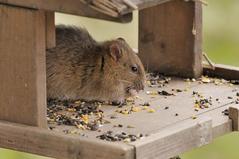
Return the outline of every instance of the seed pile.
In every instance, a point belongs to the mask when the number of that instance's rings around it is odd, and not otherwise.
[[[102,103],[96,102],[92,102],[70,101],[62,101],[54,99],[49,99],[48,102],[47,116],[48,122],[51,125],[62,125],[73,126],[76,128],[72,130],[68,129],[64,129],[63,132],[66,134],[75,134],[87,137],[88,136],[84,134],[83,135],[82,130],[86,130],[102,132],[99,128],[105,124],[109,124],[111,122],[104,118],[104,112],[100,109]],[[105,133],[96,137],[100,139],[108,141],[116,142],[114,141],[132,142],[137,140],[143,137],[142,133],[138,135],[128,134],[124,132],[114,134],[112,131],[109,131]],[[141,110],[139,107],[131,107],[129,112],[137,112]],[[115,125],[112,127],[117,127],[121,128],[125,126],[121,124],[117,124],[119,125]],[[109,119],[114,119],[118,117],[112,115]],[[134,128],[134,126],[128,125],[127,124],[127,128]],[[48,127],[52,130],[55,127],[53,126]],[[131,103],[135,101],[130,99]],[[145,104],[149,105],[149,103]]]
[[[135,135],[124,133],[126,132],[117,133],[113,133],[113,131],[107,131],[107,132],[102,134],[102,135],[97,136],[98,139],[99,137],[99,139],[113,142],[120,141],[127,142],[125,143],[133,142],[144,137],[144,135],[142,134]]]
[[[104,124],[103,113],[103,111],[99,108],[101,107],[101,103],[97,102],[93,102],[89,103],[78,101],[62,101],[53,99],[49,99],[51,100],[48,100],[48,104],[47,115],[48,123],[51,124],[63,125],[74,126],[77,128],[84,130],[90,130],[97,131],[100,126],[100,125]]]
[[[192,95],[194,95],[192,96],[196,98],[194,104],[195,111],[199,111],[201,109],[209,108],[212,104],[212,99],[211,95],[209,98],[206,98],[198,92],[195,91],[194,90]]]
[[[158,73],[151,73],[147,75],[147,81],[146,81],[148,86],[151,87],[156,87],[160,88],[166,86],[171,81],[171,77],[166,77]]]

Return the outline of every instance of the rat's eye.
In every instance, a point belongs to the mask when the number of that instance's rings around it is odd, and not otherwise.
[[[138,70],[137,66],[132,66],[131,69],[135,74],[136,72],[137,74]]]

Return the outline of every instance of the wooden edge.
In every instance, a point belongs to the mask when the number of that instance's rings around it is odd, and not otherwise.
[[[62,159],[96,159],[94,158],[101,159],[134,159],[134,147],[126,144],[120,143],[115,143],[107,142],[96,139],[94,140],[83,137],[76,136],[70,135],[66,135],[48,130],[43,129],[29,126],[6,122],[0,121],[0,147],[20,151],[36,154],[44,156],[57,158]]]
[[[173,0],[146,0],[148,1],[142,0],[132,0],[137,2],[134,4],[136,5],[138,10],[141,10],[146,8],[153,7],[157,5],[159,5]]]
[[[235,131],[239,131],[239,106],[231,106],[233,107],[229,107],[229,117],[232,121],[232,130]]]
[[[219,64],[215,64],[215,65],[214,69],[211,68],[206,65],[204,65],[204,74],[207,75],[211,76],[216,77],[224,78],[230,80],[234,80],[239,79],[239,67],[230,66],[226,65]]]
[[[153,134],[146,138],[135,142],[130,144],[135,146],[136,152],[136,158],[138,159],[153,158],[151,159],[158,158],[169,158],[173,156],[175,156],[193,148],[199,147],[203,145],[207,144],[212,141],[213,134],[212,127],[212,120],[211,118],[203,117],[204,118],[199,118],[195,120],[190,119],[185,121],[166,128],[157,133]]]
[[[46,48],[49,49],[55,47],[56,45],[55,24],[55,14],[56,13],[47,11],[45,12],[46,18]]]
[[[214,125],[213,126],[213,139],[221,136],[228,133],[232,132],[232,120],[228,119],[230,120],[224,120],[223,123],[218,124]]]
[[[80,1],[72,0],[51,0],[47,3],[41,0],[0,0],[0,4],[14,5],[15,6],[24,7],[28,8],[37,9],[55,12],[60,12],[64,13],[71,14],[88,17],[117,22],[123,23],[127,23],[132,21],[133,15],[132,17],[132,12],[122,15],[121,15],[118,17],[113,17],[99,12],[84,4]]]

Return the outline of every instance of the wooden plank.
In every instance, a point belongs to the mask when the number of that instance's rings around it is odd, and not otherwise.
[[[216,64],[214,68],[215,69],[212,69],[208,67],[204,67],[204,74],[211,76],[214,76],[227,79],[231,80],[235,80],[239,79],[239,67],[229,66],[228,65]]]
[[[46,127],[46,85],[45,52],[45,15],[43,11],[40,11],[0,5],[0,17],[1,21],[0,26],[0,70],[1,76],[0,89],[2,92],[0,95],[0,119],[25,124],[43,127]]]
[[[126,144],[105,142],[97,139],[93,140],[82,137],[76,136],[67,136],[59,133],[51,132],[52,131],[29,126],[4,122],[0,122],[0,147],[5,148],[32,153],[35,154],[62,159],[108,159],[134,159],[134,151],[133,146],[126,145]]]
[[[155,134],[151,135],[144,140],[137,141],[131,144],[136,147],[136,158],[139,159],[146,159],[169,158],[179,154],[195,147],[199,147],[209,143],[212,139],[212,120],[209,118],[204,118],[200,119],[197,119],[197,121],[186,121],[170,127],[168,127]]]
[[[174,156],[193,149],[193,148],[200,147],[211,142],[215,138],[231,132],[232,130],[232,123],[230,119],[226,116],[222,115],[222,111],[228,108],[231,104],[224,106],[198,115],[196,120],[189,119],[179,122],[173,124],[160,130],[152,135],[146,138],[133,143],[131,144],[136,146],[136,155],[137,159],[141,159],[142,158],[144,159],[151,158],[149,159],[167,158]],[[193,123],[200,127],[198,130],[195,125],[193,127]],[[203,126],[200,124],[204,123]]]
[[[140,93],[138,98],[133,105],[140,107],[138,108],[144,109],[139,105],[145,102],[149,102],[150,104],[149,108],[155,109],[155,113],[149,113],[147,109],[127,115],[116,113],[115,110],[120,109],[129,109],[132,105],[124,106],[123,108],[119,108],[112,106],[102,105],[100,109],[104,111],[104,119],[109,122],[104,124],[99,128],[100,132],[96,131],[82,130],[72,126],[60,125],[52,125],[53,131],[72,130],[87,135],[90,139],[94,139],[98,136],[110,130],[114,133],[123,132],[130,134],[136,135],[140,133],[144,135],[145,137],[129,144],[135,146],[136,150],[136,156],[145,159],[149,159],[168,158],[196,148],[208,143],[214,138],[223,135],[232,131],[232,123],[230,119],[221,112],[233,104],[236,98],[236,93],[232,92],[238,87],[227,84],[215,85],[214,83],[200,84],[198,81],[194,82],[186,82],[185,80],[172,78],[172,80],[162,88],[154,87],[146,87],[146,91],[159,91],[163,90],[170,92],[174,89],[178,89],[183,90],[187,87],[187,91],[175,93],[175,96],[164,96],[156,95],[152,98],[144,92]],[[195,101],[196,97],[192,97],[193,91],[198,92],[205,98],[209,99],[211,95],[212,104],[207,108],[201,109],[198,111],[194,111]],[[114,114],[115,119],[111,119],[112,114]],[[198,117],[193,121],[192,116]],[[128,125],[133,126],[133,128],[127,128]],[[68,110],[67,115],[72,116]],[[228,96],[234,98],[229,100]],[[119,123],[123,126],[118,127]],[[164,108],[168,106],[168,110]],[[210,125],[210,129],[206,126]],[[178,115],[174,116],[176,112]]]
[[[174,0],[164,4],[149,8],[139,11],[139,55],[141,59],[145,66],[146,70],[150,71],[157,71],[166,74],[187,77],[199,77],[202,73],[202,7],[201,3],[191,1],[187,2],[180,0]]]
[[[233,131],[239,131],[239,107],[237,106],[238,107],[234,106],[230,106],[232,107],[229,107],[229,117],[232,121],[232,127]]]
[[[151,88],[146,87],[146,90],[138,95],[140,97],[135,102],[135,104],[129,105],[122,108],[118,108],[114,106],[104,105],[100,109],[104,111],[104,119],[111,122],[100,127],[101,132],[95,131],[84,131],[80,130],[75,127],[69,127],[65,125],[61,125],[49,124],[53,127],[57,127],[52,131],[72,130],[76,130],[82,133],[87,134],[90,138],[94,138],[109,130],[116,132],[124,131],[129,134],[151,134],[156,133],[162,129],[173,124],[183,121],[193,116],[197,116],[203,113],[219,108],[228,104],[236,100],[236,94],[232,92],[238,87],[234,86],[231,86],[228,84],[218,86],[213,83],[209,84],[200,84],[197,82],[193,82],[189,83],[183,80],[175,79],[173,78],[169,83],[169,84],[162,88],[155,87]],[[208,99],[212,96],[212,104],[207,108],[201,109],[195,112],[195,100],[198,98],[192,97],[193,91],[198,92],[205,98]],[[174,94],[176,96],[146,95],[146,91],[160,91],[164,90],[168,92],[172,92],[172,89],[178,89],[183,90],[187,89],[187,91],[180,92]],[[129,109],[134,105],[141,109],[139,112],[132,112],[132,114],[126,115],[114,112],[117,110],[122,110]],[[227,118],[223,118],[222,113],[220,112],[216,112],[215,115],[211,114],[208,116],[212,116],[219,120],[219,126],[222,117],[222,124]],[[154,113],[150,113],[141,106],[144,103],[150,103],[150,107],[156,111]],[[127,125],[133,126],[135,128],[128,129]],[[119,124],[123,125],[123,127],[116,127],[114,126]],[[111,115],[116,116],[116,119],[111,119]],[[228,99],[229,96],[234,98],[232,99]],[[66,113],[70,116],[69,112]],[[179,114],[176,117],[175,114]],[[164,108],[168,107],[168,109]],[[221,129],[220,127],[217,128]]]
[[[55,13],[53,12],[47,12],[45,13],[46,15],[46,48],[49,49],[55,47],[56,45],[55,24]]]
[[[132,13],[129,13],[116,18],[117,17],[112,17],[108,15],[96,11],[88,6],[89,5],[84,4],[79,0],[48,0],[47,3],[45,1],[41,0],[0,0],[0,3],[14,5],[18,6],[31,8],[38,9],[46,10],[55,12],[59,12],[84,16],[88,17],[101,19],[113,21],[120,22],[124,23],[129,22],[132,20]]]
[[[136,5],[139,10],[147,8],[157,6],[155,5],[159,5],[173,0],[131,0],[132,3]]]

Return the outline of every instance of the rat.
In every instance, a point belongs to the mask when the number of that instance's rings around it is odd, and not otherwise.
[[[145,79],[145,71],[141,61],[137,55],[124,39],[122,38],[101,42],[95,41],[86,29],[73,26],[60,25],[56,27],[56,47],[47,50],[46,55],[47,79],[47,97],[50,98],[65,100],[74,100],[97,101],[104,101],[122,103],[127,98],[133,96],[139,91],[144,89]]]

